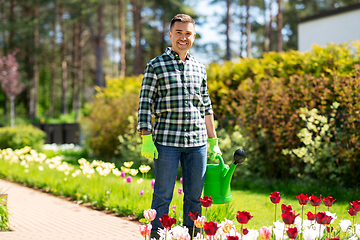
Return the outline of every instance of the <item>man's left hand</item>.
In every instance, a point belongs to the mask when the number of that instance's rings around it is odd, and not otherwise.
[[[222,153],[218,145],[218,140],[220,139],[216,138],[208,138],[208,139],[210,146],[210,159],[215,160],[218,155],[222,156]]]

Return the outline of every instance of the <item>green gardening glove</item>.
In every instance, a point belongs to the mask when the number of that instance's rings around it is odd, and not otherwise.
[[[143,144],[141,150],[141,155],[152,160],[153,159],[155,158],[156,160],[158,157],[158,152],[152,138],[152,134],[147,134],[149,135],[142,135],[142,142]]]
[[[208,139],[210,146],[210,152],[209,156],[211,160],[215,160],[217,156],[218,155],[222,155],[221,151],[218,145],[218,138],[208,138]]]

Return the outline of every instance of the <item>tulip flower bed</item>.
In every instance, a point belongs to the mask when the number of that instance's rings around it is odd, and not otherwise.
[[[335,201],[331,196],[309,195],[299,194],[295,196],[284,196],[277,192],[270,194],[262,194],[249,191],[232,191],[233,200],[230,204],[220,205],[212,205],[209,197],[203,196],[203,216],[192,213],[192,218],[196,226],[201,227],[203,234],[199,235],[197,239],[282,239],[286,238],[295,239],[357,239],[360,233],[360,229],[357,223],[356,215],[359,210],[359,201],[355,200],[346,203]],[[28,148],[13,151],[12,149],[0,150],[0,177],[19,182],[42,189],[47,192],[74,198],[79,204],[86,202],[97,208],[115,212],[121,215],[134,214],[145,224],[140,225],[141,234],[147,237],[150,227],[146,215],[143,217],[144,210],[150,208],[153,180],[146,178],[146,174],[149,170],[149,166],[143,166],[139,169],[133,169],[130,161],[118,170],[113,164],[95,160],[91,163],[83,159],[79,159],[79,166],[74,166],[62,161],[60,157],[48,158],[44,155]],[[181,227],[182,211],[182,197],[181,178],[175,185],[174,196],[169,216],[156,216],[165,221],[168,228],[161,233],[164,239],[187,239],[191,233],[186,234],[186,229]]]
[[[274,218],[273,226],[262,226],[259,230],[247,228],[247,225],[254,216],[247,211],[238,211],[235,218],[240,225],[238,228],[233,221],[226,219],[220,223],[213,221],[207,217],[207,209],[211,207],[212,203],[211,197],[205,196],[199,200],[206,211],[205,216],[200,216],[198,212],[189,213],[190,219],[193,220],[196,227],[201,229],[200,233],[189,232],[187,228],[176,225],[176,219],[166,214],[161,217],[156,215],[156,211],[153,209],[144,210],[145,224],[139,226],[140,233],[146,240],[152,229],[151,221],[158,217],[164,228],[159,230],[160,240],[174,239],[177,240],[188,240],[192,239],[197,240],[239,240],[274,239],[278,240],[285,239],[293,239],[316,240],[316,239],[333,240],[345,239],[356,240],[360,238],[360,224],[356,224],[355,218],[360,209],[360,200],[350,202],[351,207],[346,210],[353,220],[340,220],[338,230],[335,227],[336,214],[328,211],[318,211],[322,201],[329,211],[333,204],[336,199],[329,196],[324,198],[313,195],[309,196],[304,194],[300,194],[296,196],[298,203],[302,209],[301,213],[296,214],[291,205],[281,204],[281,211],[280,220],[276,220],[276,208],[283,196],[278,192],[274,192],[270,194],[270,200],[275,206]],[[304,206],[309,203],[313,207],[314,212],[309,211],[304,215]]]

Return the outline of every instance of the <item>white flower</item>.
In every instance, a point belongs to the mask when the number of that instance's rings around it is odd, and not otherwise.
[[[319,233],[315,230],[311,228],[305,228],[303,232],[303,234],[304,240],[315,240],[318,234]]]
[[[276,240],[280,240],[284,239],[284,230],[279,229],[275,228],[274,227],[273,232],[276,238]],[[285,237],[286,239],[286,236]]]
[[[357,236],[360,238],[360,225],[358,224],[356,224],[355,227],[355,231]]]
[[[351,224],[351,221],[349,220],[340,220],[339,224],[341,228],[341,229],[343,232],[347,232],[347,231],[349,228]]]
[[[330,223],[330,224],[334,224],[333,223],[337,217],[336,218],[336,213],[332,213],[328,211],[326,211],[326,215],[329,216],[333,217],[332,218],[331,222]]]
[[[247,232],[249,233],[243,236],[243,240],[256,240],[259,235],[259,231],[258,230],[248,229],[249,232]]]
[[[273,223],[275,227],[275,229],[277,229],[283,231],[285,230],[285,225],[282,221],[281,223],[279,220]]]
[[[351,237],[347,240],[357,240],[359,239],[355,236],[357,235],[355,235]]]
[[[304,219],[303,222],[303,227],[306,228],[310,228],[314,223],[314,219],[313,221],[306,219]]]
[[[178,238],[183,239],[181,238],[185,239],[188,236],[190,240],[190,234],[189,236],[188,229],[186,227],[176,226],[174,227],[170,230],[170,234],[171,234],[173,239],[180,239]]]

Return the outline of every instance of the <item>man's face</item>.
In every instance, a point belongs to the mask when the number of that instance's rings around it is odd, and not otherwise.
[[[195,30],[194,24],[187,22],[179,22],[179,21],[174,23],[174,24],[169,32],[169,36],[171,41],[172,41],[172,50],[176,52],[180,55],[182,54],[186,54],[187,52],[191,47],[194,41],[196,35]]]

